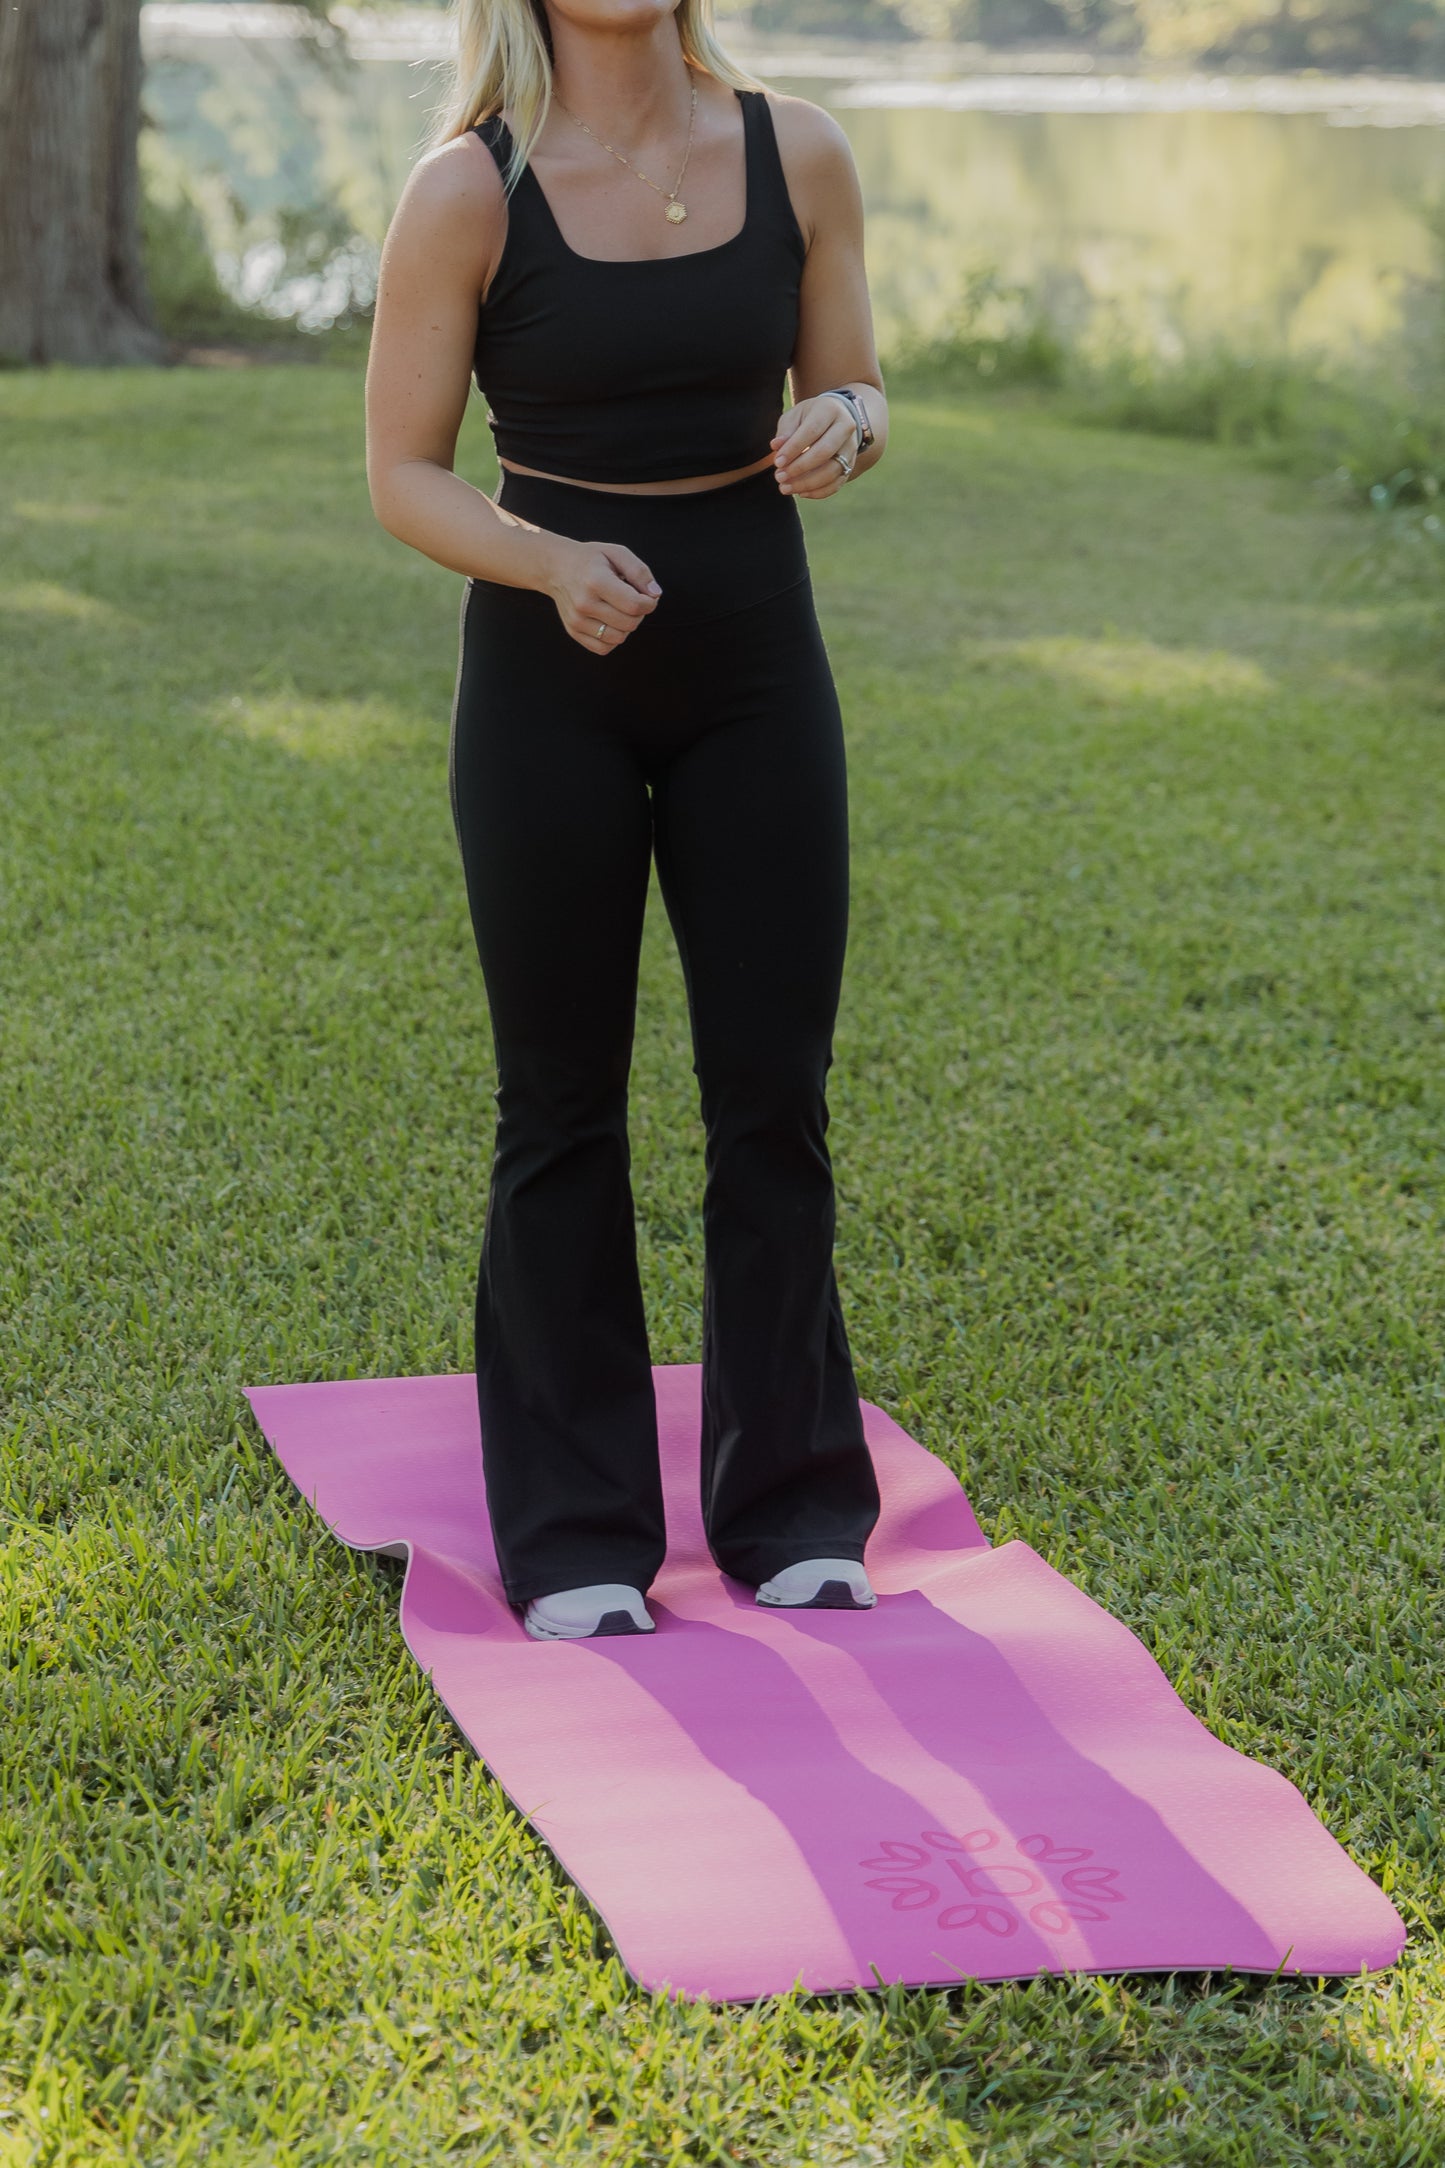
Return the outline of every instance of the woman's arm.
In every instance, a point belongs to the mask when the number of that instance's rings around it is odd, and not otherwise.
[[[780,151],[791,196],[808,251],[802,277],[799,333],[791,373],[793,404],[783,416],[773,443],[779,485],[787,493],[816,499],[834,494],[846,480],[833,454],[852,459],[857,433],[845,403],[822,396],[833,386],[852,390],[863,404],[875,442],[856,456],[855,476],[878,462],[886,447],[888,414],[875,342],[864,265],[862,195],[848,137],[831,115],[805,100],[779,96],[771,101]]]
[[[387,531],[455,572],[552,595],[567,631],[592,653],[611,653],[655,606],[660,591],[646,564],[621,545],[581,542],[540,529],[507,512],[454,472],[455,449],[468,394],[479,299],[499,260],[507,215],[496,163],[476,137],[462,137],[431,154],[411,173],[383,250],[367,378],[367,468],[373,509]],[[610,628],[605,642],[595,637],[599,622]]]

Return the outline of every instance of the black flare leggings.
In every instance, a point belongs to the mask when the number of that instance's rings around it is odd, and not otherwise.
[[[798,510],[765,471],[716,490],[633,497],[504,473],[499,503],[553,533],[628,544],[663,586],[658,606],[614,653],[594,656],[568,637],[549,596],[476,579],[467,586],[452,739],[452,799],[496,1047],[498,1120],[476,1302],[476,1365],[487,1495],[504,1584],[513,1603],[596,1581],[649,1585],[665,1552],[655,1406],[634,1235],[626,1109],[641,934],[652,856],[682,961],[705,1128],[702,1505],[714,1560],[753,1585],[804,1556],[861,1559],[879,1507],[833,1269],[834,1198],[824,1094],[846,941],[848,862],[845,762],[837,698],[814,610]]]

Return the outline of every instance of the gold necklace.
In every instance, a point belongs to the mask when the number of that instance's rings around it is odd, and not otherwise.
[[[691,107],[687,143],[681,168],[673,188],[668,191],[641,172],[621,153],[599,136],[553,93],[556,101],[573,121],[630,170],[667,199],[664,215],[670,223],[681,224],[688,216],[686,206],[678,199],[691,152],[698,90],[694,81],[691,91]]]

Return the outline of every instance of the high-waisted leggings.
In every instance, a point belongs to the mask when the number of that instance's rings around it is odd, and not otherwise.
[[[497,502],[542,529],[635,549],[664,590],[657,607],[613,653],[595,656],[568,637],[551,597],[478,579],[467,584],[452,738],[452,800],[495,1043],[497,1122],[476,1306],[476,1367],[487,1497],[504,1585],[512,1603],[599,1581],[647,1587],[662,1562],[665,1538],[654,1393],[635,1243],[626,1112],[640,943],[652,858],[682,961],[705,1134],[701,1472],[703,1520],[716,1564],[750,1584],[814,1555],[861,1560],[879,1508],[833,1267],[835,1209],[825,1090],[845,950],[848,886],[846,779],[839,707],[814,609],[799,512],[766,471],[716,489],[661,497],[607,493],[505,472]]]

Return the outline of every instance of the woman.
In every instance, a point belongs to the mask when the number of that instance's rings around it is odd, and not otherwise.
[[[536,1639],[654,1630],[644,1597],[665,1553],[655,1403],[635,1249],[626,1111],[640,937],[652,854],[683,964],[707,1142],[701,1456],[704,1519],[714,1560],[772,1605],[872,1606],[863,1553],[879,1507],[833,1270],[834,1203],[824,1093],[846,941],[847,792],[838,706],[813,608],[798,502],[831,496],[881,456],[887,418],[862,267],[860,194],[846,138],[820,108],[767,92],[726,59],[706,23],[707,0],[460,0],[460,85],[443,140],[414,171],[385,245],[368,381],[368,467],[375,512],[392,534],[468,578],[452,741],[452,801],[496,1046],[498,1123],[478,1286],[476,1364],[488,1501],[505,1590]],[[472,369],[490,407],[502,480],[490,499],[452,471]]]

